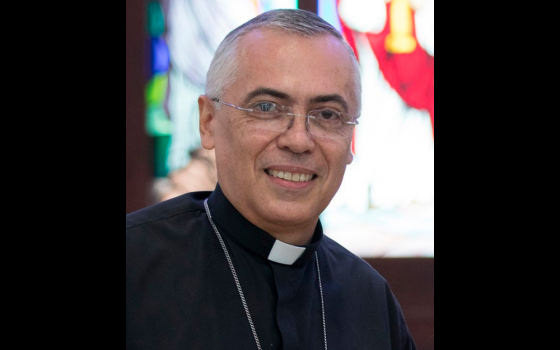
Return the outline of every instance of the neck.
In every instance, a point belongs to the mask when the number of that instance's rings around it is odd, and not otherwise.
[[[302,246],[307,245],[311,242],[313,235],[315,231],[315,225],[310,229],[303,231],[299,230],[295,231],[291,231],[283,230],[280,232],[278,231],[268,230],[261,227],[265,231],[278,240],[291,245]]]
[[[308,245],[311,241],[315,232],[318,219],[308,221],[308,222],[297,224],[292,224],[284,222],[271,222],[259,220],[259,218],[252,215],[252,213],[244,213],[240,211],[241,214],[249,221],[253,224],[266,232],[276,239],[288,244],[301,246]]]
[[[310,213],[306,215],[296,212],[290,213],[289,211],[282,214],[275,212],[271,213],[270,211],[263,213],[257,208],[253,208],[251,203],[243,203],[235,193],[229,194],[226,188],[220,187],[225,197],[241,215],[251,223],[269,234],[276,239],[288,244],[301,246],[308,245],[312,240],[318,221],[318,215]]]

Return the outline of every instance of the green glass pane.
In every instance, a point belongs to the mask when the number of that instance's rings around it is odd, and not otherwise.
[[[169,171],[167,164],[167,161],[169,150],[171,138],[170,136],[158,136],[153,138],[153,143],[154,169],[154,177],[166,177]]]
[[[168,118],[167,114],[162,106],[151,106],[147,108],[146,123],[146,130],[149,136],[164,136],[171,135],[173,130],[173,125],[172,121]]]
[[[152,76],[147,85],[145,93],[146,103],[147,106],[160,105],[164,103],[167,92],[168,81],[168,77],[166,73],[159,73]]]
[[[153,1],[148,4],[148,32],[151,37],[155,37],[159,36],[163,34],[165,29],[164,15],[159,2],[157,1]]]

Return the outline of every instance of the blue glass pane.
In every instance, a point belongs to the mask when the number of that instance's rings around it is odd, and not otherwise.
[[[152,69],[152,74],[160,73],[164,73],[168,71],[169,65],[169,51],[165,40],[159,37],[151,38]]]

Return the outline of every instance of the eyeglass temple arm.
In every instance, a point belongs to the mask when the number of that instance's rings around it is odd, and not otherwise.
[[[244,111],[253,111],[253,109],[248,109],[237,106],[220,100],[219,98],[211,98],[212,101],[218,102],[236,109]],[[292,116],[297,116],[310,118],[315,119],[315,117],[308,115],[302,115],[291,113],[288,112],[287,115]],[[352,122],[343,122],[344,124],[351,125],[358,125],[359,123],[357,119],[356,121]]]
[[[229,103],[222,101],[218,98],[211,98],[212,101],[218,102],[223,104],[234,108],[240,110],[244,111],[248,111],[250,112],[254,110],[252,109],[246,109]]]

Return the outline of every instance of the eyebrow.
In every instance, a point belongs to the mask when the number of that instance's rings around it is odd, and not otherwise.
[[[261,95],[267,95],[275,97],[281,99],[285,100],[292,101],[292,98],[287,94],[277,90],[269,88],[263,87],[259,87],[248,94],[244,101],[246,105],[248,103],[254,98]]]
[[[283,92],[270,88],[263,87],[259,87],[254,90],[248,94],[244,101],[245,104],[249,103],[252,99],[258,96],[263,95],[267,95],[271,96],[291,102],[293,101],[293,98],[289,95]],[[309,102],[313,103],[336,102],[340,104],[347,114],[349,106],[345,99],[341,95],[337,94],[331,94],[329,95],[321,95],[311,98]]]
[[[336,102],[340,104],[346,113],[348,113],[348,108],[349,108],[348,104],[344,98],[340,95],[336,94],[332,94],[330,95],[323,95],[317,96],[311,99],[310,102],[313,103],[334,102]]]

